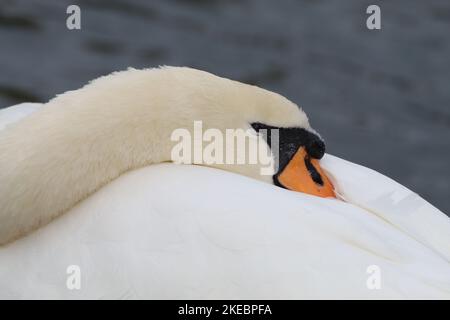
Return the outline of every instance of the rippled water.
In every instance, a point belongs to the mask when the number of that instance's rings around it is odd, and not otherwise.
[[[450,141],[450,1],[392,1],[333,1],[205,0],[165,1],[99,0],[67,1],[45,0],[1,0],[0,8],[0,108],[22,101],[46,101],[57,93],[77,88],[95,77],[128,67],[149,67],[161,65],[187,65],[260,86],[279,92],[302,106],[308,114],[313,125],[326,139],[329,152],[380,171],[417,192],[446,213],[450,213]],[[370,31],[365,28],[365,10],[370,3],[382,6],[382,31]],[[82,31],[68,31],[65,26],[67,4],[79,3],[82,11]]]

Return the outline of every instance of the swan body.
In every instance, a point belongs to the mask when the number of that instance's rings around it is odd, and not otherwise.
[[[0,248],[0,299],[213,299],[316,299],[450,299],[450,223],[448,217],[409,190],[377,172],[327,154],[322,160],[322,166],[333,180],[337,190],[347,201],[321,198],[291,191],[226,171],[198,166],[167,164],[157,164],[129,172],[116,179],[54,221],[27,236]],[[368,286],[372,266],[379,267],[381,279],[379,290]],[[80,289],[70,289],[71,266],[79,267]],[[362,189],[361,185],[372,187]]]

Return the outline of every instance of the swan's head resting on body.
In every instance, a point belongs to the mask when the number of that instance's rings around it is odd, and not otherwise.
[[[50,221],[126,171],[152,164],[171,160],[172,151],[176,143],[171,138],[172,133],[180,127],[192,131],[194,121],[202,121],[203,129],[214,129],[224,133],[227,129],[245,129],[252,138],[265,141],[264,146],[277,165],[272,175],[261,175],[261,163],[217,164],[193,163],[208,165],[248,176],[289,189],[324,196],[334,196],[332,186],[318,164],[325,151],[324,141],[311,127],[305,112],[295,104],[278,94],[256,87],[216,76],[206,72],[183,67],[164,67],[144,70],[131,69],[99,78],[80,89],[64,93],[51,100],[36,112],[0,132],[0,226],[0,243],[6,243]]]

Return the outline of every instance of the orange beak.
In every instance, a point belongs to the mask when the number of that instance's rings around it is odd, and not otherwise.
[[[331,197],[336,198],[333,185],[323,171],[319,164],[319,160],[311,158],[307,153],[304,147],[300,147],[281,173],[279,173],[276,177],[279,183],[284,187],[290,190],[301,192],[321,197]]]

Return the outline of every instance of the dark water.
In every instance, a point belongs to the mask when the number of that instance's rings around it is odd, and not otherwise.
[[[144,67],[163,65],[183,65],[204,69],[223,76],[259,85],[283,94],[303,107],[308,114],[313,125],[326,139],[329,152],[380,171],[415,191],[446,213],[450,213],[450,141],[450,1],[415,1],[407,0],[385,1],[339,1],[327,0],[293,1],[243,0],[179,0],[153,1],[119,0],[102,1],[98,0],[68,1],[44,0],[0,0],[0,108],[23,101],[46,101],[56,94],[79,87],[91,79],[129,66]],[[382,13],[382,30],[370,32],[365,26],[365,10],[369,4],[380,4]],[[66,9],[68,4],[78,4],[82,11],[82,31],[70,31],[65,27]]]

